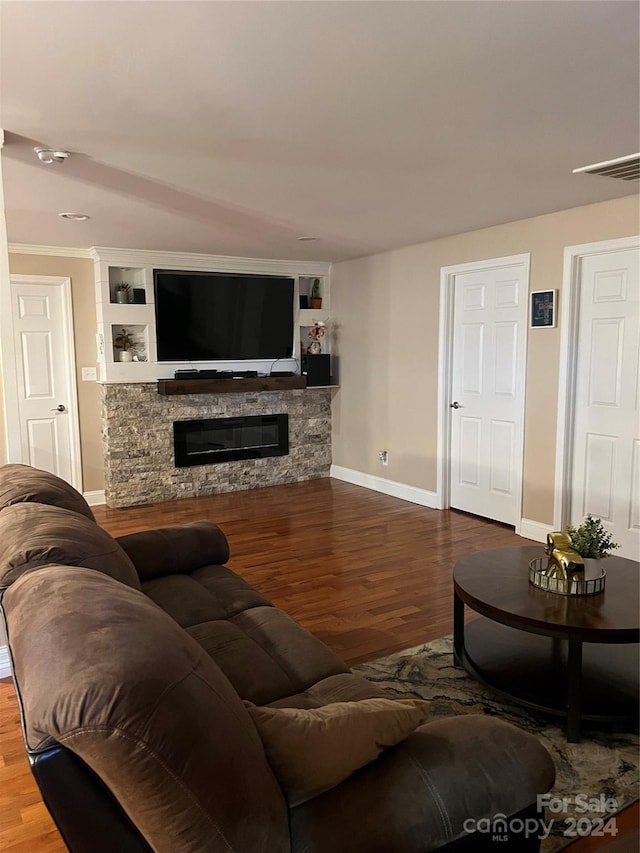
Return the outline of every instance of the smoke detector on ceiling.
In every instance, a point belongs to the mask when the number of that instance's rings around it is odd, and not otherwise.
[[[34,148],[34,150],[41,162],[47,164],[64,162],[70,155],[68,151],[58,150],[39,146]]]
[[[58,214],[61,218],[74,221],[85,221],[91,218],[89,215],[81,213],[63,212]]]
[[[640,153],[635,154],[626,156],[578,168],[573,170],[573,174],[580,173],[594,174],[627,181],[640,180]]]

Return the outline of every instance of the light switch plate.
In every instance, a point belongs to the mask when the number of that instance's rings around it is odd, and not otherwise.
[[[82,367],[82,381],[97,381],[97,369],[94,367]]]

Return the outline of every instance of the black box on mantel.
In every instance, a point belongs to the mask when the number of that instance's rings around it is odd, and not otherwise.
[[[331,356],[328,354],[304,354],[302,357],[302,374],[306,376],[307,382],[307,386],[327,386],[331,384]]]

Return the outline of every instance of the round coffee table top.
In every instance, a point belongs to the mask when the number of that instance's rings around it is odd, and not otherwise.
[[[605,590],[590,596],[561,595],[534,587],[528,580],[529,561],[544,555],[544,545],[512,547],[474,553],[463,558],[456,563],[453,575],[456,594],[475,611],[496,621],[536,633],[579,636],[586,642],[614,643],[636,642],[640,640],[639,598],[640,586],[640,563],[612,555],[603,562],[606,573]]]

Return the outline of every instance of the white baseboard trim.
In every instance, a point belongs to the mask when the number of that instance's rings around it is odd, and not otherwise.
[[[106,503],[106,495],[105,490],[96,490],[92,491],[88,491],[83,493],[84,498],[90,506],[94,506],[103,505]]]
[[[332,465],[330,471],[330,476],[349,483],[367,488],[420,505],[440,510],[440,501],[437,493],[411,486],[395,481],[340,466]]]
[[[515,530],[520,536],[540,542],[546,542],[547,534],[554,530],[553,526],[522,518],[519,527]]]
[[[8,646],[4,645],[0,645],[0,678],[4,678],[8,677],[12,675],[10,663],[10,659]]]

